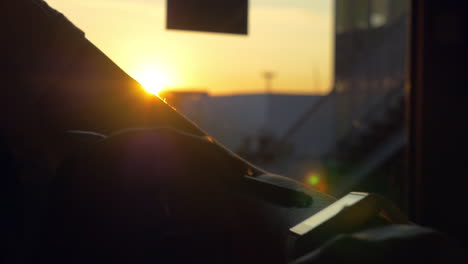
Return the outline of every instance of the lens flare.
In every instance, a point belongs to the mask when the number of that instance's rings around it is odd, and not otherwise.
[[[312,188],[322,192],[326,192],[328,188],[326,178],[325,179],[323,173],[313,172],[311,172],[305,175],[307,176],[304,178],[304,182]]]
[[[315,174],[310,174],[312,175],[309,175],[308,179],[308,183],[314,186],[319,184],[320,183],[320,179],[319,175]]]

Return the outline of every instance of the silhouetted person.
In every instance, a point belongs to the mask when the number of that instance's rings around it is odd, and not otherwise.
[[[0,106],[1,135],[11,154],[8,165],[18,162],[19,166],[12,171],[10,179],[16,179],[25,191],[25,203],[14,208],[26,211],[24,233],[14,233],[23,238],[22,245],[15,248],[18,262],[34,262],[39,259],[46,263],[81,262],[134,263],[169,258],[189,260],[195,258],[209,262],[222,262],[246,259],[259,260],[261,255],[273,262],[281,260],[269,251],[283,253],[269,243],[277,233],[265,231],[268,224],[260,220],[265,217],[259,209],[253,209],[254,201],[247,200],[243,206],[226,200],[240,200],[224,190],[235,191],[236,185],[229,178],[234,176],[240,179],[249,170],[259,171],[220,146],[205,141],[201,130],[157,98],[144,93],[139,85],[85,38],[83,33],[60,14],[39,0],[1,1],[0,33],[5,37],[0,43],[1,58],[0,66],[2,96]],[[155,126],[174,128],[180,140],[160,140],[168,134],[134,135],[137,139],[141,137],[153,144],[136,146],[137,152],[129,150],[125,142],[120,143],[119,139],[132,133],[86,143],[78,151],[74,140],[66,132],[72,130],[92,131],[106,135],[126,128]],[[166,208],[160,207],[162,186],[170,185],[181,198],[176,201],[189,203],[178,217],[169,219],[164,215]],[[160,181],[161,177],[184,179],[184,182],[168,183]],[[171,170],[161,171],[171,157],[176,159]],[[127,158],[132,158],[133,170],[127,171]],[[177,235],[172,234],[171,228],[181,232]],[[198,148],[191,148],[190,144],[198,144]],[[145,177],[150,177],[151,182],[144,182]],[[19,193],[12,187],[7,190]],[[179,155],[171,156],[172,151]]]
[[[163,102],[142,92],[140,85],[85,39],[84,34],[59,13],[40,0],[1,1],[0,31],[2,35],[0,67],[2,95],[0,105],[1,141],[5,143],[0,152],[2,168],[2,195],[9,200],[4,209],[11,214],[4,225],[14,225],[11,229],[5,226],[1,229],[9,232],[7,240],[15,236],[20,240],[9,244],[6,254],[10,263],[181,263],[286,263],[286,241],[289,227],[330,204],[334,198],[307,189],[298,183],[279,176],[271,175],[253,166],[217,144],[207,140],[203,132]],[[284,199],[302,196],[313,197],[313,203],[301,203],[279,204],[245,192],[245,175],[273,182],[288,190]],[[75,130],[91,131],[96,133],[81,134],[68,132]],[[134,127],[148,127],[153,129],[138,129],[115,132]],[[269,149],[266,141],[263,148]]]

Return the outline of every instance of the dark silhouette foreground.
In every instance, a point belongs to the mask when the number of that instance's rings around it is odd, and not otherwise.
[[[0,150],[2,210],[4,216],[0,224],[6,246],[1,253],[6,263],[284,263],[288,262],[288,229],[331,203],[334,198],[307,189],[298,183],[279,176],[269,174],[241,159],[211,140],[196,126],[159,99],[143,93],[139,85],[86,39],[84,34],[59,13],[40,0],[1,1],[0,27],[2,34],[0,67],[2,96],[0,100],[1,131]],[[345,260],[346,253],[358,260],[382,260],[396,251],[421,256],[444,255],[445,251],[434,250],[445,241],[437,232],[427,231],[406,236],[396,229],[382,231],[389,236],[380,240],[366,240],[362,243],[349,243],[363,236],[339,237],[311,255],[300,259],[297,263],[325,263]],[[276,196],[277,189],[261,188],[252,190],[245,182],[245,175],[282,186]],[[393,238],[401,235],[406,239],[404,251]],[[116,133],[126,128],[149,127]],[[94,133],[77,133],[72,130],[92,131]],[[406,255],[401,253],[395,259],[404,260]],[[374,231],[369,237],[376,237],[382,232]],[[381,251],[368,252],[376,246]],[[313,201],[304,203],[303,196]],[[419,230],[416,226],[404,230]]]

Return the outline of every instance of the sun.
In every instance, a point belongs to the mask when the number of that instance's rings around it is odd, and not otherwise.
[[[152,70],[142,71],[141,73],[136,75],[135,78],[143,87],[146,91],[152,94],[156,95],[160,92],[165,88],[166,88],[167,84],[168,81],[166,76],[160,72]]]

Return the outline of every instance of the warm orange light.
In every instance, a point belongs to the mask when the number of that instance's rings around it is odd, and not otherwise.
[[[153,70],[148,70],[142,72],[138,74],[136,74],[135,78],[143,87],[146,91],[155,95],[156,95],[160,92],[165,88],[166,88],[168,80],[166,75],[165,75],[160,72]]]

